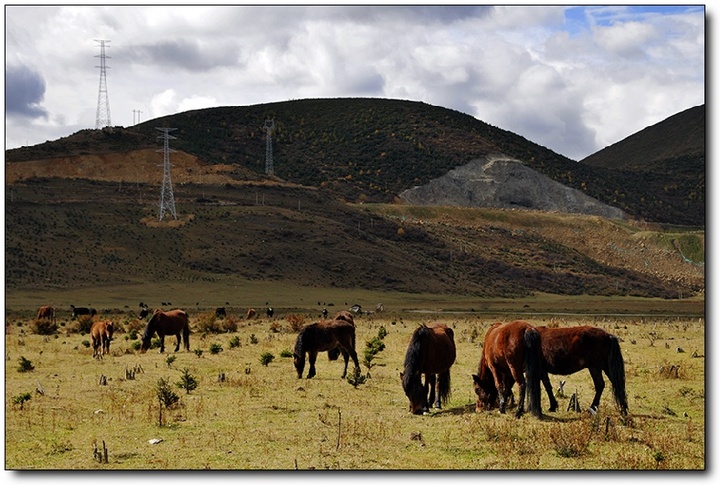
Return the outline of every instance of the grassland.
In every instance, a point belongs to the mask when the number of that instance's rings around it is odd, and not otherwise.
[[[272,319],[245,320],[238,308],[225,320],[214,320],[210,311],[191,311],[191,352],[158,352],[138,353],[130,329],[139,325],[124,309],[107,315],[126,331],[117,332],[109,354],[101,360],[92,359],[88,336],[75,331],[77,324],[62,317],[57,335],[38,335],[31,331],[33,318],[20,311],[6,313],[5,358],[6,470],[292,470],[296,469],[391,470],[702,470],[706,468],[705,322],[703,317],[671,316],[525,315],[531,323],[557,325],[596,324],[621,337],[631,415],[624,420],[613,405],[609,387],[605,390],[598,415],[566,410],[570,395],[576,391],[584,410],[592,397],[592,383],[586,371],[567,377],[560,410],[541,420],[491,412],[476,413],[470,375],[475,372],[485,331],[492,322],[514,318],[503,312],[433,313],[432,306],[425,306],[426,314],[391,309],[357,318],[358,353],[383,327],[385,348],[361,371],[371,377],[356,387],[341,378],[341,364],[319,356],[315,379],[298,379],[288,353],[293,347],[296,336],[289,321],[294,317],[309,323],[318,318],[319,308],[280,312]],[[429,321],[443,321],[455,329],[458,358],[452,370],[452,397],[446,408],[424,416],[411,416],[399,379],[406,346],[416,325]],[[164,379],[180,399],[176,405],[164,409],[158,398],[159,379]],[[238,328],[222,333],[203,332],[211,321],[218,325],[236,324]],[[175,385],[187,374],[198,382],[190,393]],[[32,362],[33,370],[19,372],[22,358]],[[93,454],[105,444],[108,463]],[[266,366],[260,362],[263,354],[275,357]]]

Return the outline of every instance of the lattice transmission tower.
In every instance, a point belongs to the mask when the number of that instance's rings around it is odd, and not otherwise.
[[[177,138],[168,134],[177,128],[155,128],[163,133],[159,138],[163,138],[163,149],[158,151],[163,151],[163,175],[160,201],[159,208],[159,221],[162,221],[166,213],[171,214],[175,220],[177,218],[171,176],[171,166],[169,154],[174,151],[169,148],[169,140]]]
[[[94,56],[100,58],[100,66],[95,66],[100,69],[100,76],[96,117],[96,129],[100,129],[111,125],[110,109],[107,90],[107,72],[106,59],[110,57],[105,54],[106,43],[110,43],[110,40],[101,40],[95,39],[95,41],[100,43],[100,50],[101,52],[99,56]]]
[[[274,173],[273,159],[272,146],[272,133],[274,129],[274,120],[270,119],[265,121],[265,127],[267,135],[266,140],[266,166],[265,170],[267,175],[273,175]]]

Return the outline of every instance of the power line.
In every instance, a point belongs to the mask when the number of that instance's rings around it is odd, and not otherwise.
[[[98,95],[98,99],[96,115],[96,129],[100,129],[111,125],[111,119],[107,88],[106,71],[110,68],[106,66],[106,59],[111,57],[105,54],[106,43],[110,43],[110,40],[101,40],[95,39],[95,42],[100,42],[100,55],[96,56],[100,58],[100,66],[95,66],[100,69],[100,77]]]
[[[177,128],[155,128],[164,134],[157,138],[163,138],[163,149],[158,151],[163,151],[163,174],[159,212],[159,221],[162,221],[164,216],[168,212],[177,220],[176,210],[171,177],[171,164],[169,158],[169,154],[174,151],[169,148],[169,140],[177,138],[168,134]]]
[[[266,168],[265,170],[267,175],[273,175],[274,173],[273,161],[272,144],[272,133],[274,129],[274,120],[270,119],[265,121],[265,127],[267,135],[266,140]]]

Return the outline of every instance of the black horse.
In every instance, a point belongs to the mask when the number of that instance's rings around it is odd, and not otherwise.
[[[356,369],[360,368],[355,346],[355,325],[344,320],[334,320],[312,323],[302,328],[297,337],[294,353],[294,364],[298,377],[301,379],[305,364],[305,354],[307,354],[310,366],[307,378],[313,378],[316,374],[315,363],[319,352],[328,351],[331,360],[335,360],[338,356],[336,349],[344,356],[344,368],[342,378],[346,377],[349,358],[354,362]]]
[[[450,395],[450,368],[455,363],[456,353],[453,330],[441,323],[436,323],[429,326],[423,324],[414,331],[407,349],[404,364],[404,371],[400,374],[403,388],[410,402],[409,409],[414,414],[422,414],[429,410],[429,403],[433,401],[435,409],[446,403]],[[421,378],[424,373],[425,379],[424,385]]]

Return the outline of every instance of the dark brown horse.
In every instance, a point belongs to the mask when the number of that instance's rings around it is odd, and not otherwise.
[[[478,375],[473,375],[474,389],[477,395],[476,411],[493,408],[499,397],[499,411],[504,414],[508,403],[512,396],[512,386],[517,381],[519,388],[519,399],[515,415],[518,419],[525,412],[524,405],[526,394],[528,398],[528,410],[537,417],[542,417],[540,402],[540,383],[542,371],[542,360],[540,334],[531,324],[521,321],[514,321],[506,324],[495,323],[487,331],[481,356],[478,366]]]
[[[93,350],[93,358],[98,357],[102,358],[104,355],[109,353],[110,345],[114,331],[114,326],[113,322],[107,320],[102,322],[98,321],[93,323],[90,330]]]
[[[355,347],[355,325],[344,320],[334,320],[317,322],[304,326],[300,331],[297,337],[294,353],[294,365],[299,379],[302,375],[305,365],[305,354],[307,354],[310,367],[307,376],[308,380],[316,375],[315,363],[319,352],[327,351],[331,361],[338,358],[337,348],[342,353],[344,360],[344,368],[342,378],[346,377],[349,358],[351,357],[358,371],[360,367]]]
[[[183,340],[185,349],[189,351],[189,337],[190,331],[188,314],[182,310],[178,309],[165,312],[160,309],[156,309],[148,322],[141,339],[141,352],[144,353],[150,348],[152,338],[156,332],[160,339],[160,353],[164,352],[164,339],[166,335],[175,335],[177,339],[177,344],[174,351],[176,352],[180,349],[180,345]]]
[[[604,372],[612,384],[614,400],[622,415],[627,415],[628,406],[625,385],[625,369],[618,338],[602,329],[590,326],[580,326],[565,328],[553,328],[541,326],[536,327],[540,334],[544,365],[544,373],[542,380],[550,401],[550,411],[554,411],[559,407],[547,374],[569,375],[586,368],[589,370],[595,389],[595,394],[590,407],[593,411],[597,411],[605,384],[602,374]]]
[[[456,353],[453,330],[440,322],[428,325],[423,324],[414,331],[407,349],[404,364],[404,371],[400,374],[403,388],[410,402],[409,409],[413,414],[422,414],[429,411],[429,403],[433,401],[435,409],[446,403],[450,395],[450,368],[455,363]],[[425,378],[425,384],[422,383],[422,374]]]

